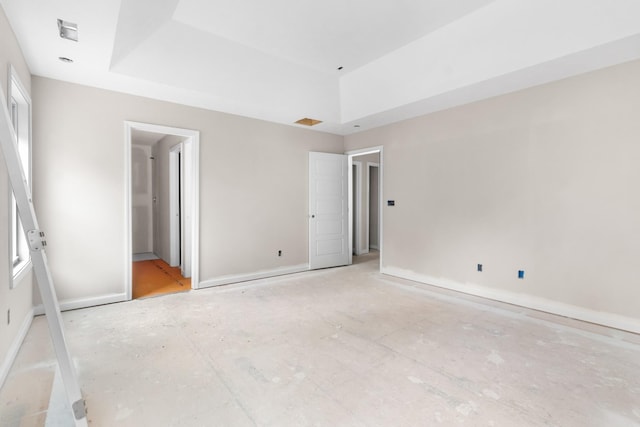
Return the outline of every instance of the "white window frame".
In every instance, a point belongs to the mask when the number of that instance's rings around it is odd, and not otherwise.
[[[26,179],[31,189],[32,137],[32,127],[31,120],[32,116],[31,99],[28,92],[22,83],[14,67],[9,64],[8,77],[8,92],[7,101],[12,123],[18,137],[18,151],[22,161]],[[10,289],[14,288],[21,282],[32,267],[29,249],[18,215],[16,204],[12,190],[9,195],[9,226],[11,231],[9,238],[9,261],[12,266],[10,281]]]

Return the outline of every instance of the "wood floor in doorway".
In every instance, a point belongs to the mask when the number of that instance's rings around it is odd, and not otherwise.
[[[179,267],[171,267],[165,262],[159,259],[133,262],[132,274],[133,284],[132,294],[134,299],[178,292],[187,291],[191,289],[191,279],[182,277]]]

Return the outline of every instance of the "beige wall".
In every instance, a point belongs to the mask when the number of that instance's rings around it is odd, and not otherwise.
[[[34,121],[34,181],[39,191],[34,195],[44,228],[49,231],[49,259],[61,301],[124,293],[125,262],[125,241],[124,182],[125,176],[124,121],[128,120],[198,130],[200,135],[200,277],[202,281],[228,275],[249,273],[308,263],[308,151],[343,152],[342,137],[98,89],[37,77],[33,77]],[[283,251],[283,257],[276,256],[278,249]]]
[[[14,289],[10,289],[10,280],[12,272],[9,261],[9,212],[10,190],[4,158],[0,151],[0,243],[0,297],[0,384],[3,380],[2,375],[7,367],[10,348],[18,344],[21,326],[30,319],[32,306],[32,277],[29,273],[22,282],[17,284]],[[0,8],[0,86],[4,95],[0,97],[0,102],[6,106],[7,102],[6,96],[8,88],[8,68],[10,63],[15,68],[23,85],[30,91],[31,83],[30,73],[26,64],[24,58],[2,8]],[[11,310],[11,323],[7,324],[7,311]]]
[[[640,247],[640,60],[549,84],[375,129],[346,137],[345,148],[351,150],[380,145],[384,146],[384,196],[397,202],[395,207],[384,206],[384,269],[406,276],[498,297],[520,295],[522,301],[539,299],[640,320],[640,289],[637,271]],[[524,280],[516,279],[519,268],[527,272]],[[484,273],[476,273],[476,263],[484,264]]]

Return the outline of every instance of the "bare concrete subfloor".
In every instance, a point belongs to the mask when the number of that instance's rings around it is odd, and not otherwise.
[[[92,426],[577,426],[640,426],[640,340],[639,336],[379,275],[376,255],[370,255],[349,267],[324,270],[63,313],[67,336],[77,366]],[[0,395],[0,426],[44,426],[56,366],[44,317],[36,318]]]

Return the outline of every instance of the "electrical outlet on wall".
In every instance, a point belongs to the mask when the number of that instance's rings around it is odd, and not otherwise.
[[[282,255],[282,250],[278,250],[278,257],[281,257]]]

